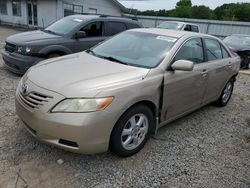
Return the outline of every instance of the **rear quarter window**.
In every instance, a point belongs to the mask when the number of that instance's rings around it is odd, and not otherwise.
[[[213,39],[206,39],[208,38],[204,39],[206,47],[206,50],[208,61],[214,61],[212,60],[222,59],[222,55],[221,46],[219,42],[217,40]]]
[[[199,32],[199,30],[198,26],[192,25],[191,24],[191,28],[193,32]]]

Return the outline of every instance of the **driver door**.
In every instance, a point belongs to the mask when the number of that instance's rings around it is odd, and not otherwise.
[[[174,119],[200,106],[202,102],[206,90],[207,84],[207,73],[204,68],[203,64],[205,60],[203,46],[202,42],[200,38],[193,38],[185,42],[183,46],[179,50],[175,56],[173,62],[180,60],[188,60],[194,62],[194,71],[172,71],[172,70],[164,72],[164,88],[162,112],[163,112],[161,117],[163,121]]]
[[[84,31],[86,34],[86,36],[82,38],[75,39],[73,46],[72,44],[73,53],[78,52],[86,50],[96,45],[106,39],[107,38],[103,36],[103,22],[99,21],[95,21],[97,22],[92,22],[86,25],[82,28],[81,27],[80,31]]]

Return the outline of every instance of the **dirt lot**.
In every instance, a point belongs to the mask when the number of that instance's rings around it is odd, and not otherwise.
[[[144,187],[223,187],[227,188],[232,187],[250,187],[250,75],[240,74],[237,80],[233,96],[228,106],[221,108],[209,105],[160,129],[156,139],[152,138],[141,152],[134,156],[124,159],[114,156],[108,152],[104,154],[96,155],[82,155],[70,153],[44,144],[33,138],[23,127],[21,122],[15,114],[14,97],[16,87],[20,77],[11,73],[6,70],[0,56],[0,171],[0,187],[24,187],[24,182],[19,178],[17,179],[17,173],[20,169],[21,176],[27,181],[28,187],[36,188],[43,187]],[[15,33],[22,32],[9,28],[0,27],[0,43],[4,42],[6,37]],[[56,161],[63,158],[64,163],[60,165]]]

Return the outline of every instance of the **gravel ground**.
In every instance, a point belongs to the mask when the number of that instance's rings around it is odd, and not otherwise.
[[[223,187],[227,188],[232,187],[250,188],[250,83],[250,75],[239,74],[235,87],[234,93],[228,106],[221,108],[209,105],[160,129],[156,139],[151,138],[142,151],[132,157],[123,159],[112,155],[108,152],[100,155],[85,155],[75,154],[68,152],[49,146],[38,141],[28,134],[15,114],[14,97],[16,87],[20,77],[9,72],[5,68],[1,58],[0,63],[0,187],[7,187],[14,188],[17,180],[17,187],[24,187],[24,183],[21,178],[17,178],[17,173],[20,169],[20,175],[27,181],[28,187],[36,188],[43,187],[148,187]],[[3,43],[6,37],[12,34],[21,32],[13,29],[0,26],[0,43]],[[56,161],[63,158],[64,163],[60,165]]]

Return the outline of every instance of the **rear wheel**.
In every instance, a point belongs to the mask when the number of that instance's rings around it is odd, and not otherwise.
[[[226,106],[230,99],[233,91],[234,86],[234,82],[233,79],[230,79],[227,83],[222,92],[219,99],[216,102],[217,105],[222,107],[225,106]]]
[[[154,122],[153,119],[153,115],[151,111],[147,106],[141,105],[140,106],[136,106],[131,109],[123,114],[119,121],[117,123],[112,132],[110,142],[110,150],[117,155],[123,157],[127,157],[132,155],[138,152],[142,149],[149,137]]]

